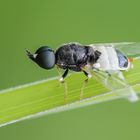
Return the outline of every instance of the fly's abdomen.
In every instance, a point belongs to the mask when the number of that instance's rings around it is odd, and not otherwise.
[[[98,63],[100,64],[100,69],[106,71],[110,71],[123,70],[127,70],[129,66],[127,65],[129,64],[128,59],[125,55],[118,50],[117,51],[114,47],[108,46],[91,46],[95,49],[101,52],[101,55],[97,62]]]
[[[101,55],[97,62],[101,64],[100,65],[101,69],[106,71],[109,70],[118,70],[119,69],[119,65],[117,55],[115,49],[111,47],[105,47],[104,46],[96,48],[101,52]]]
[[[123,54],[123,53],[116,49],[116,51],[119,63],[120,68],[127,68],[129,63],[128,58],[124,55]]]

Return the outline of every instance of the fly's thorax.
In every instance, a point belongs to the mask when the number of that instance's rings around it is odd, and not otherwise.
[[[88,48],[87,56],[88,60],[87,58],[87,63],[89,63],[91,65],[95,64],[100,57],[101,53],[101,51],[100,53],[97,49],[96,51],[93,47],[88,46],[87,48]]]

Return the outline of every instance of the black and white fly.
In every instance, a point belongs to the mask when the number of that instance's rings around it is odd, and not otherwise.
[[[127,71],[132,68],[133,68],[133,65],[129,58],[122,52],[121,51],[110,44],[100,44],[82,45],[78,43],[69,43],[61,46],[55,51],[51,49],[51,48],[47,46],[43,46],[41,47],[33,54],[26,50],[27,52],[28,57],[35,62],[41,67],[45,69],[52,69],[56,64],[57,68],[64,69],[65,71],[62,75],[60,79],[60,82],[64,82],[64,79],[67,75],[69,71],[70,70],[78,72],[83,72],[87,77],[82,88],[84,87],[89,78],[93,77],[97,78],[99,82],[101,82],[112,90],[116,90],[116,86],[114,86],[111,82],[109,83],[107,79],[110,77],[113,77],[113,80],[118,84],[117,88],[122,86],[126,88],[130,87],[125,80],[125,79],[121,71]],[[131,97],[132,96],[130,100],[137,100],[137,96],[136,95],[131,93]],[[112,73],[117,73],[119,79],[112,76],[114,74]],[[80,98],[82,98],[83,93],[83,89],[81,91]]]

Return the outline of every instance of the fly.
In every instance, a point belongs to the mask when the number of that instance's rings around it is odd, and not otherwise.
[[[69,70],[71,70],[77,72],[83,72],[84,74],[87,78],[84,82],[82,88],[81,87],[80,99],[82,99],[83,95],[83,91],[86,84],[91,77],[95,78],[96,79],[107,87],[112,90],[116,90],[119,88],[130,89],[124,92],[129,92],[131,88],[131,95],[130,100],[134,101],[138,99],[137,94],[136,96],[134,92],[132,93],[133,90],[126,81],[122,73],[122,71],[127,71],[132,68],[133,68],[133,65],[129,58],[122,52],[116,48],[112,45],[108,44],[103,44],[93,45],[95,44],[88,45],[84,45],[77,43],[69,43],[61,46],[55,51],[51,49],[51,48],[47,46],[43,46],[38,49],[34,54],[30,53],[27,49],[26,51],[29,58],[36,63],[41,67],[45,69],[51,69],[55,66],[59,69],[63,69],[65,70],[60,79],[58,80],[62,83],[65,83],[65,95],[67,99],[67,86],[64,80],[68,74]],[[115,86],[110,81],[109,83],[109,79],[113,79],[111,80],[116,82]],[[117,79],[114,75],[114,73],[118,75]]]

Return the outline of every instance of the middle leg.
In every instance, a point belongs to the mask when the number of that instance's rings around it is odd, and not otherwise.
[[[83,71],[84,73],[87,78],[84,80],[80,93],[80,101],[83,97],[84,91],[86,84],[87,86],[88,80],[93,76],[84,70]]]

